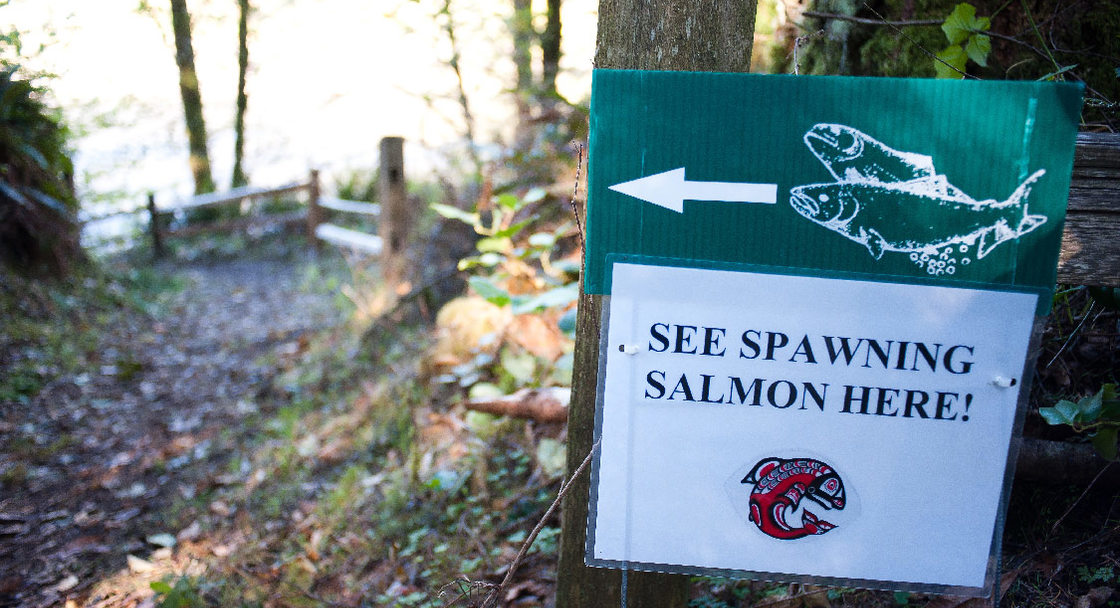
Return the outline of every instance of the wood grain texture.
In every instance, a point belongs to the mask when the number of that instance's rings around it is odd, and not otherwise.
[[[1120,286],[1120,135],[1105,133],[1082,133],[1078,136],[1057,276],[1059,283]]]

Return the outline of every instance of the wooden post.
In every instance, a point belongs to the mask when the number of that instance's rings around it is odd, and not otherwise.
[[[153,254],[156,259],[164,257],[165,253],[159,220],[159,214],[155,202],[155,197],[154,193],[148,193],[147,207],[149,214],[149,230],[152,240]]]
[[[321,192],[320,188],[319,173],[318,169],[311,169],[308,184],[308,207],[307,218],[308,238],[316,254],[320,252],[322,245],[316,235],[316,230],[321,221],[321,209],[319,203]]]
[[[757,1],[729,2],[722,0],[600,0],[595,65],[600,68],[744,72],[749,70]],[[563,504],[561,544],[556,607],[613,607],[621,605],[621,571],[586,567],[584,561],[589,489],[589,475],[576,478]],[[592,448],[597,385],[599,338],[603,300],[599,295],[580,295],[572,390],[568,426],[568,472],[569,476]],[[626,604],[628,608],[680,608],[688,605],[689,577],[677,575],[629,572]]]
[[[395,290],[405,277],[403,255],[409,239],[415,214],[408,204],[404,169],[403,146],[403,137],[383,137],[380,142],[379,195],[381,210],[379,231],[383,241],[382,258],[382,270],[385,281],[390,290]]]

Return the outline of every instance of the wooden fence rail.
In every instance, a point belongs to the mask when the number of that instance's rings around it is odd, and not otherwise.
[[[255,226],[305,223],[309,239],[318,251],[320,240],[373,255],[382,255],[383,237],[324,222],[327,212],[349,213],[381,218],[381,204],[353,201],[322,195],[318,170],[312,170],[307,181],[268,188],[249,186],[232,189],[226,192],[198,195],[166,207],[157,206],[153,195],[149,195],[146,209],[149,217],[149,231],[155,257],[164,256],[166,239],[175,236],[187,236],[209,232],[240,230]],[[381,193],[387,200],[389,212],[381,223],[380,231],[394,243],[393,250],[400,249],[411,227],[412,210],[408,208],[404,185],[403,138],[387,137],[381,140]],[[177,212],[247,202],[305,192],[308,202],[305,208],[287,213],[271,214],[252,214],[219,222],[191,225],[173,229],[165,228],[160,217]],[[145,211],[141,209],[107,216],[130,214]]]

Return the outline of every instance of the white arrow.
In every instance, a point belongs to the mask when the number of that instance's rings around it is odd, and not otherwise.
[[[684,167],[613,185],[610,189],[683,214],[684,200],[776,204],[777,184],[766,184],[723,182],[686,181]]]

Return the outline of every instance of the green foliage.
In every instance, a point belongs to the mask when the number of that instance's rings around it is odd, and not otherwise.
[[[1074,402],[1063,399],[1053,406],[1040,408],[1039,412],[1049,425],[1067,425],[1079,433],[1088,433],[1094,446],[1103,457],[1110,460],[1117,460],[1117,441],[1120,428],[1120,402],[1115,384],[1105,384],[1098,392]]]
[[[188,577],[180,577],[171,584],[168,578],[150,583],[150,587],[156,594],[156,605],[160,608],[201,608],[207,605],[195,587],[195,581]]]
[[[938,53],[934,65],[938,78],[963,78],[966,71],[966,62],[970,60],[982,67],[987,67],[987,59],[992,50],[990,37],[981,33],[990,29],[992,23],[988,17],[976,17],[976,8],[968,3],[959,3],[941,26],[950,45]]]
[[[81,254],[78,242],[78,229],[74,218],[78,205],[72,186],[73,170],[67,145],[68,133],[58,114],[43,101],[44,91],[32,85],[30,81],[16,78],[16,69],[0,66],[0,258],[15,267],[28,271],[43,269],[56,273],[64,272]]]
[[[477,254],[461,259],[459,269],[476,273],[469,280],[470,285],[477,294],[498,306],[511,306],[513,314],[525,314],[567,307],[578,297],[577,269],[561,263],[553,264],[551,254],[560,238],[570,233],[573,227],[568,222],[550,230],[529,232],[533,221],[516,219],[528,206],[543,199],[546,194],[542,189],[533,188],[522,198],[508,193],[496,196],[489,213],[469,212],[451,206],[435,203],[430,206],[441,216],[469,224],[482,238],[476,244]],[[535,287],[543,288],[535,293],[512,293],[502,285],[516,277],[526,280]]]

